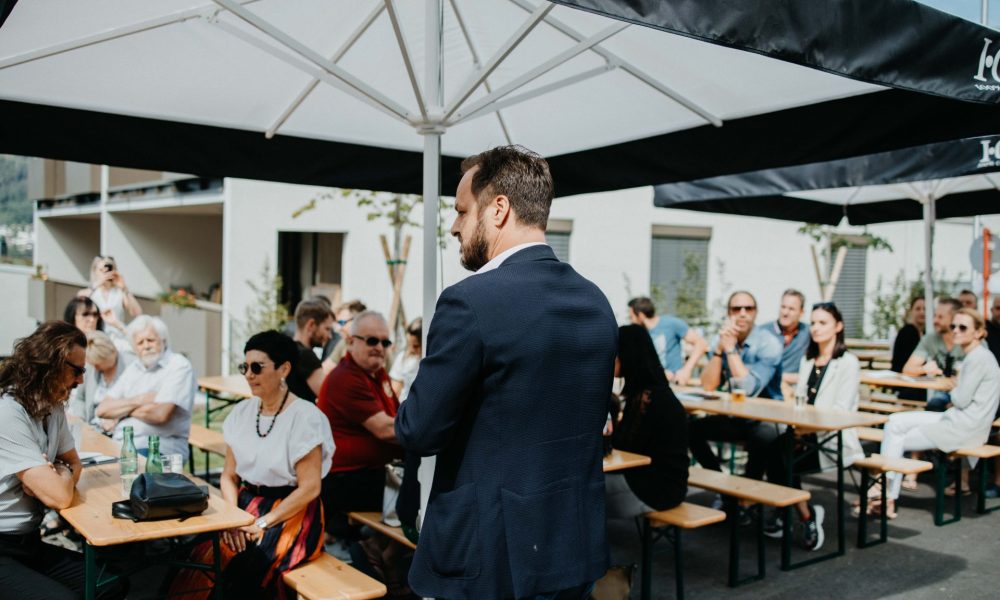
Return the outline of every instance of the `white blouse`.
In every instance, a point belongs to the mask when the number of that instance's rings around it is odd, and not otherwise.
[[[260,432],[267,432],[275,418],[274,427],[266,437],[260,438],[255,428],[260,398],[254,397],[238,403],[226,418],[223,424],[224,439],[232,451],[236,462],[236,474],[245,482],[259,486],[276,487],[297,485],[295,464],[318,445],[321,449],[321,476],[325,476],[330,468],[335,447],[328,419],[314,404],[290,396],[288,405],[277,417],[261,415],[260,420]]]

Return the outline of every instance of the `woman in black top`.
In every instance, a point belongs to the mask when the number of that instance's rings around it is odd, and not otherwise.
[[[916,297],[911,300],[907,313],[904,326],[898,331],[892,347],[891,370],[901,374],[904,366],[917,346],[924,332],[925,322],[925,301],[923,297]],[[903,388],[897,391],[899,397],[905,399],[926,400],[926,391]]]
[[[613,432],[614,447],[650,456],[653,463],[647,467],[625,470],[624,475],[630,489],[643,503],[657,510],[665,510],[680,504],[686,496],[689,460],[687,450],[687,417],[684,409],[670,388],[647,329],[640,325],[629,325],[619,328],[619,349],[616,364],[616,375],[624,378],[623,396],[625,404],[622,419]]]

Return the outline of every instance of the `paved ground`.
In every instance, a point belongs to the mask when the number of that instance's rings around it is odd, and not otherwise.
[[[941,527],[933,525],[933,492],[928,479],[923,479],[917,492],[903,492],[898,510],[900,517],[890,522],[888,543],[865,549],[856,548],[857,519],[847,514],[847,552],[845,556],[789,572],[780,571],[780,540],[767,540],[766,555],[767,576],[764,580],[733,589],[726,586],[727,577],[729,528],[726,523],[684,533],[686,597],[691,598],[818,598],[865,599],[876,598],[935,599],[954,598],[959,599],[1000,598],[1000,511],[984,515],[975,514],[973,497],[965,498],[961,522]],[[635,526],[631,521],[614,521],[609,526],[613,564],[640,563],[640,545]],[[819,553],[836,547],[835,500],[835,479],[832,475],[807,478],[805,486],[827,510],[826,541]],[[653,571],[653,597],[674,598],[673,549],[662,540],[657,548]],[[755,567],[753,528],[746,528],[742,550],[744,575]],[[692,493],[689,500],[706,506],[712,497],[705,493]],[[639,598],[639,574],[637,570],[632,597]],[[857,498],[848,477],[848,502]],[[872,519],[869,531],[876,532],[878,521]],[[804,557],[807,553],[798,550],[794,558]]]

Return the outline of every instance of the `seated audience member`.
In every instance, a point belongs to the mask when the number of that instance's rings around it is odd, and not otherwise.
[[[323,513],[320,499],[321,479],[330,466],[334,445],[327,419],[314,405],[295,396],[286,384],[300,352],[293,341],[275,330],[253,335],[244,346],[245,362],[239,366],[254,396],[237,404],[224,421],[223,430],[227,451],[220,486],[224,500],[250,513],[256,520],[254,524],[221,532],[221,558],[225,595],[235,598],[281,598],[287,595],[281,574],[323,553]],[[173,582],[171,593],[212,586],[205,571],[185,570]],[[192,558],[204,564],[212,563],[212,541],[205,540],[195,548]],[[206,589],[200,597],[209,597],[211,590]]]
[[[82,554],[41,541],[40,526],[46,509],[63,509],[71,505],[82,468],[66,418],[63,407],[71,389],[84,381],[86,337],[76,326],[60,321],[50,321],[40,326],[29,336],[18,341],[11,356],[0,365],[0,471],[0,597],[40,600],[83,598],[85,569]],[[122,597],[120,585],[113,590],[104,589],[104,597]]]
[[[336,367],[347,352],[347,346],[350,339],[350,326],[356,316],[367,310],[367,306],[359,300],[353,300],[339,305],[334,311],[334,333],[338,334],[340,339],[330,353],[323,360],[324,370],[327,374]]]
[[[809,343],[809,326],[800,320],[804,312],[805,298],[801,292],[789,288],[782,294],[780,306],[779,318],[762,326],[765,330],[774,334],[783,347],[780,373],[776,373],[768,384],[767,393],[773,400],[785,397],[786,387],[790,393],[798,381],[799,364]]]
[[[97,306],[89,297],[77,296],[70,300],[65,309],[64,314],[64,321],[74,325],[85,334],[99,330],[104,331],[104,323]]]
[[[976,294],[970,290],[965,289],[958,293],[958,299],[963,308],[970,308],[974,310],[978,309],[978,298]]]
[[[953,342],[953,333],[950,328],[953,315],[962,308],[957,300],[950,298],[938,299],[933,318],[934,332],[924,335],[903,368],[902,374],[913,377],[926,376],[942,376],[951,377],[955,372],[956,368],[965,356],[961,346]],[[926,409],[932,411],[943,411],[949,400],[949,393],[937,391],[929,395]]]
[[[766,393],[765,386],[780,369],[782,347],[775,337],[761,328],[754,327],[757,310],[756,299],[747,291],[737,291],[730,295],[728,302],[728,319],[710,346],[714,351],[701,377],[704,389],[714,391],[728,385],[730,389],[741,388],[749,397]],[[768,467],[767,448],[780,434],[778,425],[722,416],[710,416],[691,421],[689,428],[689,443],[693,456],[705,468],[721,471],[721,463],[709,445],[709,441],[746,442],[749,457],[746,467],[746,476],[760,480]],[[768,473],[768,480],[780,482],[783,478],[779,470]]]
[[[950,397],[951,406],[943,412],[909,411],[891,415],[885,429],[880,453],[890,459],[902,457],[905,451],[937,449],[946,452],[978,446],[987,441],[1000,399],[1000,369],[995,358],[981,343],[986,334],[984,320],[975,310],[964,308],[957,311],[950,323],[955,345],[962,348],[965,358]],[[902,475],[890,472],[887,476],[888,484],[886,514],[892,518],[895,514],[895,502],[899,495]]]
[[[287,383],[293,394],[302,399],[315,403],[325,375],[321,361],[316,355],[313,348],[323,348],[330,339],[333,325],[333,317],[329,305],[320,300],[310,299],[299,303],[295,311],[296,330],[293,337],[298,351],[298,358],[296,366],[287,378]]]
[[[323,481],[323,498],[328,531],[342,538],[348,531],[346,513],[352,511],[381,511],[385,481],[385,464],[404,455],[395,438],[394,421],[399,405],[385,368],[386,352],[391,343],[385,318],[380,313],[365,311],[352,320],[346,355],[324,381],[317,404],[329,420],[330,426],[337,448],[330,471]]]
[[[910,302],[907,312],[904,318],[904,324],[897,333],[892,345],[891,370],[902,373],[904,367],[923,336],[925,328],[925,299],[921,297],[913,297]],[[896,391],[898,398],[913,400],[926,400],[927,395],[924,390],[905,388],[901,388]]]
[[[824,302],[813,306],[810,321],[810,340],[799,366],[795,396],[805,396],[809,404],[819,408],[855,413],[858,409],[860,378],[860,364],[855,356],[847,352],[842,314],[833,302]],[[797,508],[803,532],[803,546],[812,551],[820,549],[824,541],[823,523],[825,514],[823,505],[799,502]],[[845,468],[864,455],[857,433],[853,428],[842,431],[843,463]],[[836,469],[836,464],[826,452],[816,452],[804,461],[803,470]],[[772,446],[772,458],[787,470],[787,465],[783,463],[782,439]],[[773,537],[780,537],[782,533],[780,520],[772,523],[765,533]],[[801,480],[795,475],[791,486],[801,489]],[[823,446],[836,453],[835,440]],[[815,434],[809,434],[809,441],[815,445],[817,439]],[[788,430],[784,435],[795,435],[794,430]]]
[[[96,415],[102,419],[106,429],[113,425],[115,439],[121,442],[123,427],[133,426],[135,444],[141,455],[147,455],[149,435],[159,435],[162,454],[182,454],[187,460],[191,416],[196,390],[195,372],[187,358],[170,350],[167,327],[158,317],[140,315],[129,324],[128,331],[137,359],[126,369],[97,406]]]
[[[135,297],[128,289],[113,257],[107,256],[95,256],[92,262],[90,276],[91,286],[82,290],[76,295],[90,298],[99,309],[105,326],[104,331],[117,342],[122,342],[125,346],[128,342],[126,328],[126,310],[132,318],[142,314],[142,309]]]
[[[84,376],[84,384],[75,388],[76,395],[71,395],[67,411],[88,423],[96,423],[96,406],[121,375],[134,358],[119,351],[111,338],[100,330],[87,333],[86,361],[89,366]]]
[[[605,477],[609,516],[635,517],[646,512],[669,509],[681,503],[686,496],[689,461],[687,451],[687,417],[684,409],[670,388],[650,336],[643,326],[634,324],[620,327],[618,339],[619,348],[616,364],[616,377],[624,377],[623,397],[625,402],[623,417],[614,428],[612,436],[614,446],[620,449],[650,456],[653,462],[648,466],[627,470],[622,474],[610,474]]]
[[[401,403],[406,399],[411,385],[417,375],[422,354],[422,319],[418,317],[409,324],[406,329],[406,335],[407,345],[405,351],[399,354],[394,361],[390,374],[393,390]]]
[[[632,323],[642,325],[648,330],[662,367],[665,371],[669,381],[686,386],[698,362],[708,349],[708,345],[700,334],[681,319],[671,315],[656,316],[656,307],[649,297],[638,297],[629,301],[629,318]],[[682,341],[691,344],[692,350],[688,360],[684,361]]]

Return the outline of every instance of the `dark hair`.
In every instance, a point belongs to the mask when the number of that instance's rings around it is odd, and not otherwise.
[[[789,296],[798,298],[800,302],[800,306],[803,310],[805,307],[805,297],[803,293],[794,289],[790,288],[783,291],[782,298]]]
[[[100,310],[91,298],[83,296],[77,296],[69,301],[64,311],[64,321],[75,326],[76,323],[75,318],[82,306],[84,310],[91,309],[97,313],[97,329],[103,331],[104,329],[104,323],[103,319],[100,315]]]
[[[648,331],[641,325],[632,324],[619,327],[618,359],[621,365],[621,375],[624,379],[623,397],[630,398],[646,389],[668,385],[665,374]]]
[[[335,308],[335,312],[338,313],[347,308],[354,316],[367,310],[367,306],[360,300],[356,299],[340,304]]]
[[[917,302],[920,301],[925,301],[925,297],[923,296],[915,296],[910,299],[908,310],[912,310]]]
[[[0,365],[0,392],[11,395],[33,419],[40,419],[66,400],[58,388],[68,365],[67,357],[75,347],[87,348],[87,338],[75,325],[61,321],[49,321],[39,326],[32,334],[17,341],[11,356]]]
[[[960,301],[954,298],[946,297],[937,299],[937,304],[943,306],[950,306],[953,313],[961,310],[963,306]]]
[[[406,333],[413,336],[417,337],[418,339],[422,339],[422,317],[417,317],[410,322],[406,327]]]
[[[844,323],[842,315],[834,302],[821,302],[813,305],[812,310],[823,310],[832,316],[837,323]],[[844,328],[836,333],[836,338],[832,358],[835,359],[840,358],[847,350]],[[814,359],[818,357],[819,353],[819,349],[818,344],[810,337],[809,343],[806,352],[806,359]]]
[[[332,316],[331,308],[329,304],[317,299],[308,299],[302,301],[297,305],[294,315],[296,327],[300,329],[304,329],[309,321],[315,321],[318,326]]]
[[[978,296],[972,291],[968,289],[964,289],[960,291],[958,295],[960,296],[965,295],[970,295],[978,299]]]
[[[734,297],[740,294],[744,294],[749,296],[752,300],[756,309],[758,302],[757,301],[754,295],[748,291],[742,290],[738,290],[733,292],[732,292],[727,300],[727,304],[726,306],[728,311]]]
[[[462,174],[478,166],[478,170],[472,177],[471,188],[481,206],[490,196],[503,195],[509,199],[511,208],[520,223],[542,229],[546,228],[550,209],[554,194],[554,186],[547,161],[539,155],[519,145],[497,147],[467,158],[461,164]]]
[[[296,343],[289,337],[277,331],[265,331],[253,335],[246,343],[244,347],[244,354],[253,350],[265,353],[274,363],[276,368],[287,362],[294,371],[298,360],[298,349]]]
[[[655,305],[649,297],[636,297],[628,302],[628,307],[632,309],[637,314],[641,314],[648,318],[655,316],[656,310]]]

